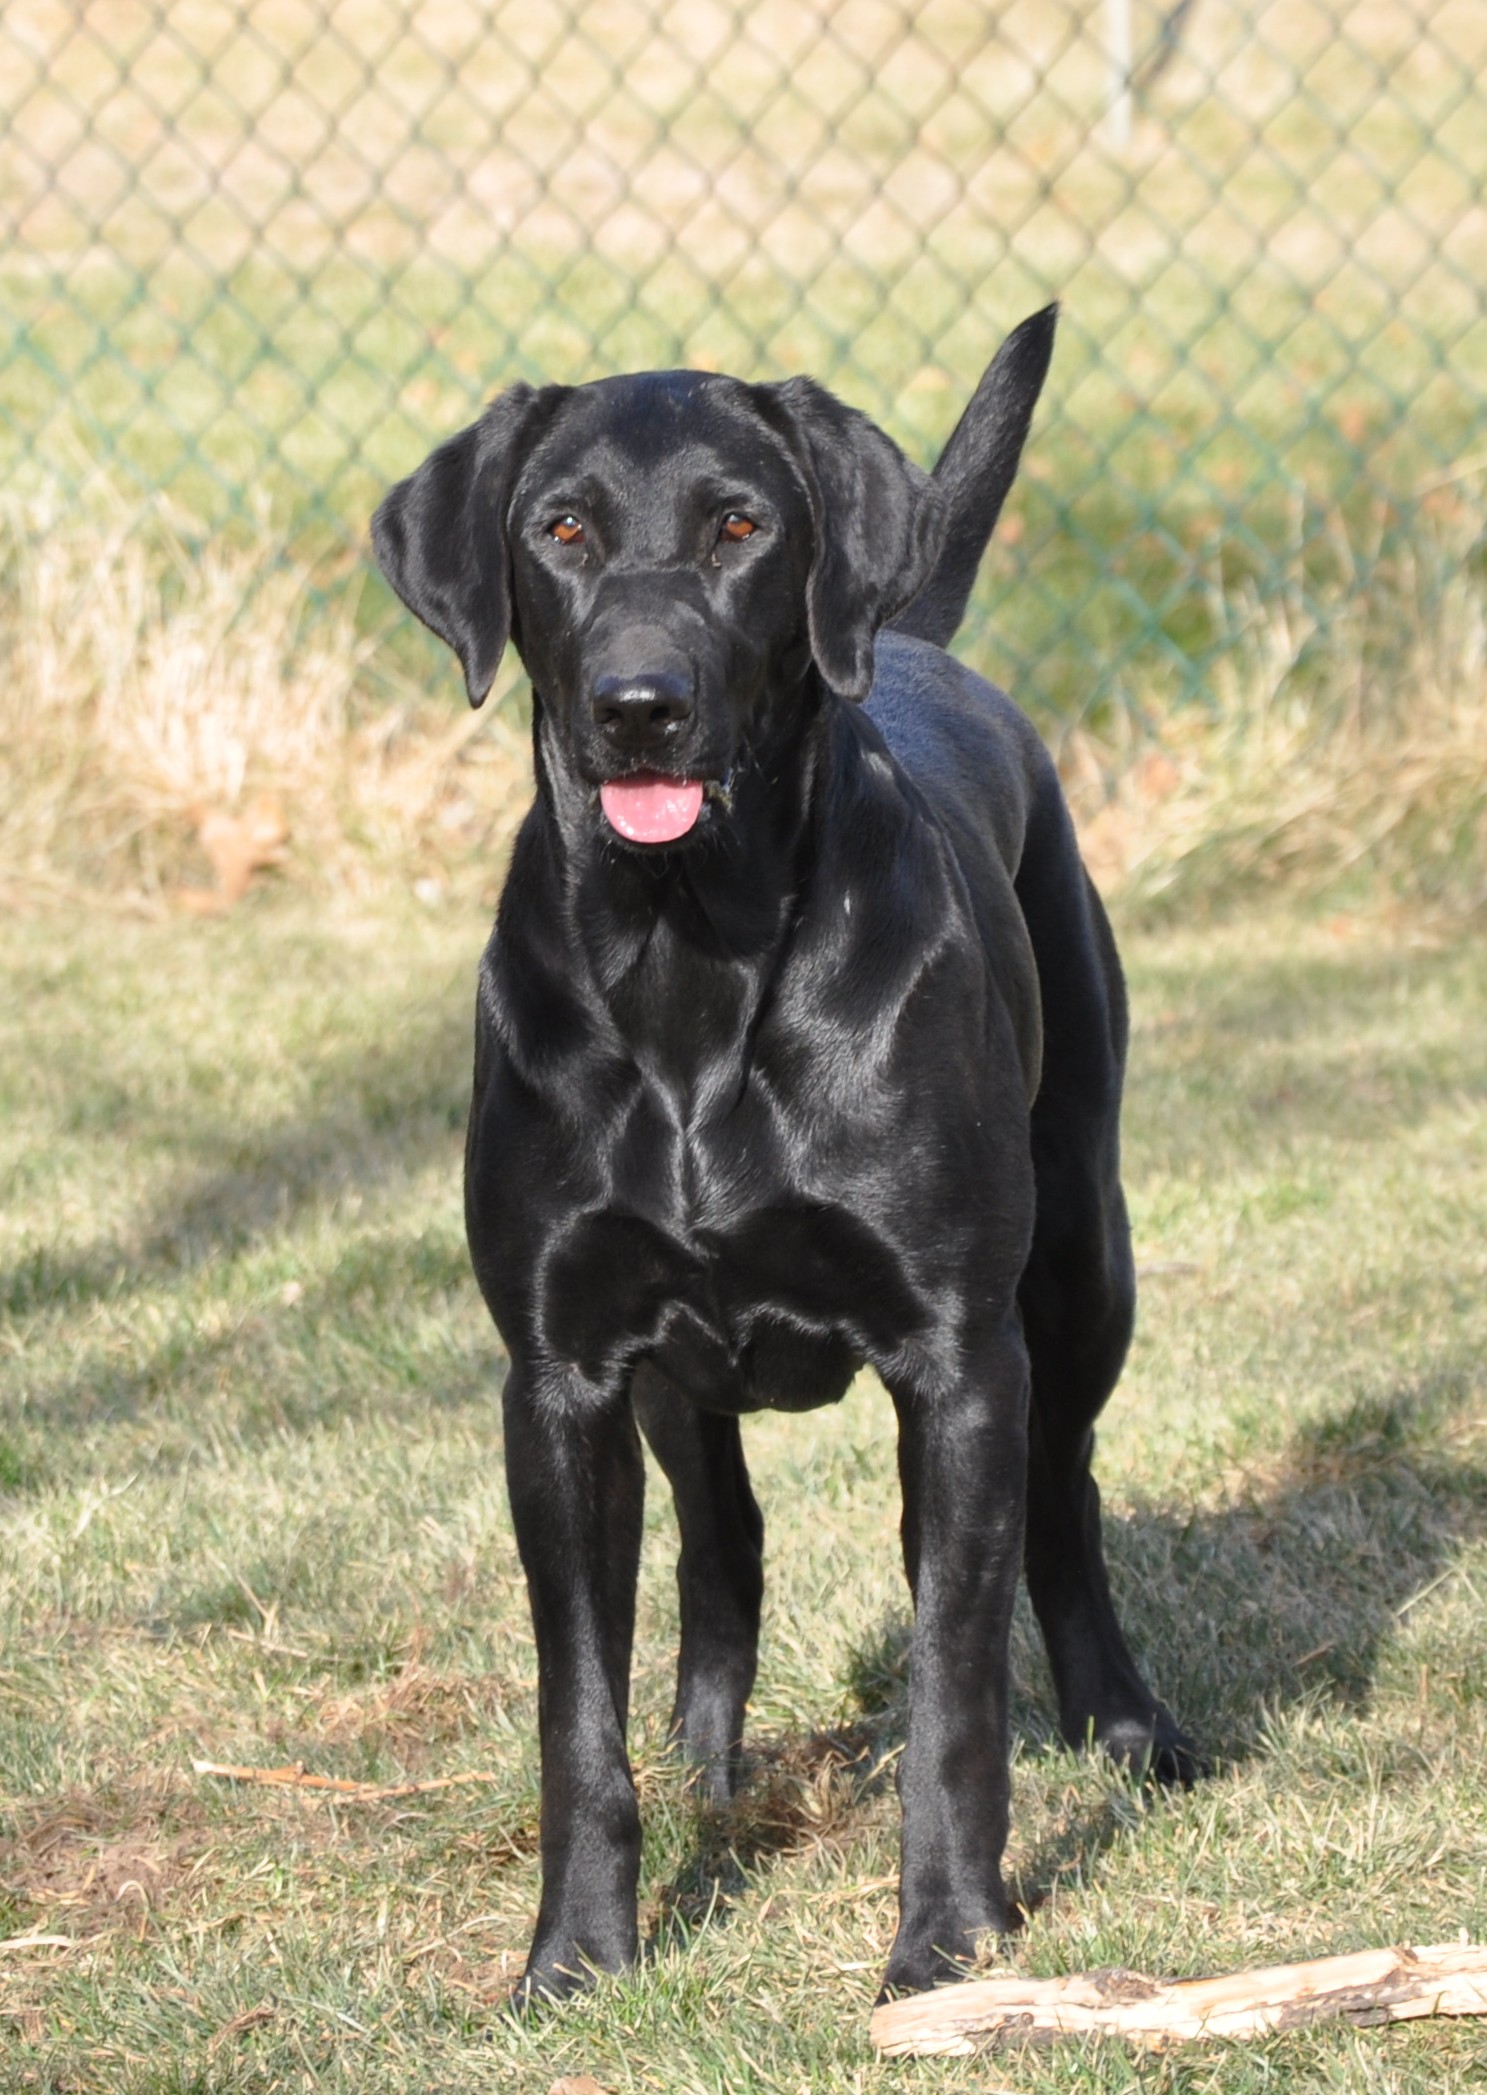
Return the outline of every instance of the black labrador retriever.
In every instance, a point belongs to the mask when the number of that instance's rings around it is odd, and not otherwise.
[[[680,1530],[680,1652],[674,1728],[711,1800],[731,1795],[758,1646],[764,1529],[741,1452],[740,1415],[834,1402],[871,1362],[897,1407],[906,1565],[915,1611],[903,1807],[900,1920],[885,1983],[914,1990],[957,1974],[982,1932],[1009,1924],[999,1866],[1008,1827],[1008,1637],[1020,1564],[1048,1645],[1064,1734],[1171,1781],[1192,1775],[1193,1749],[1139,1675],[1113,1611],[1102,1553],[1091,1427],[1119,1373],[1132,1325],[1134,1276],[1117,1156],[1126,1013],[1118,960],[1047,753],[1012,702],[945,654],[1027,432],[1052,348],[1052,308],[1008,338],[930,478],[872,423],[806,379],[763,385],[687,371],[507,391],[388,495],[373,524],[379,563],[404,602],[457,652],[478,705],[511,637],[533,681],[537,799],[520,832],[480,979],[465,1198],[474,1269],[511,1359],[503,1398],[508,1483],[539,1650],[543,1896],[523,1989],[553,1997],[636,1958],[640,1827],[625,1738],[646,1438],[674,1491]]]

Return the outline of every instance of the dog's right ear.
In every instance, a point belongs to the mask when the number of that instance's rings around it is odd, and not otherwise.
[[[809,634],[815,662],[830,688],[850,702],[866,699],[874,677],[874,637],[923,587],[941,543],[943,520],[939,489],[867,415],[845,405],[808,377],[752,387],[753,397],[768,422],[786,438],[809,499],[814,533],[813,553],[806,589]]]
[[[511,578],[506,516],[514,475],[536,428],[545,421],[565,387],[534,388],[519,382],[497,397],[475,423],[440,445],[413,474],[394,487],[379,506],[372,523],[373,546],[382,572],[407,607],[460,657],[471,705],[478,707],[489,692],[511,631]]]

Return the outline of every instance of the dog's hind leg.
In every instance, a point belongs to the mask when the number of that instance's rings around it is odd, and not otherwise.
[[[672,1736],[699,1766],[698,1787],[706,1802],[723,1806],[737,1784],[745,1707],[755,1676],[763,1585],[763,1519],[749,1484],[738,1419],[700,1411],[656,1369],[642,1364],[633,1378],[632,1399],[642,1430],[673,1490],[682,1542],[677,1571],[680,1602],[680,1651]]]
[[[1032,1371],[1025,1565],[1030,1594],[1047,1646],[1065,1739],[1077,1746],[1093,1741],[1132,1769],[1168,1782],[1189,1783],[1201,1769],[1196,1750],[1145,1682],[1126,1642],[1111,1597],[1103,1550],[1099,1492],[1091,1471],[1095,1419],[1120,1374],[1134,1319],[1134,1281],[1125,1204],[1117,1176],[1066,1147],[1067,1119],[1042,1140],[1035,1111],[1033,1151],[1039,1190],[1039,1221],[1019,1300]]]
[[[1102,1542],[1099,1493],[1091,1473],[1095,1422],[1121,1372],[1134,1323],[1135,1285],[1128,1218],[1120,1180],[1119,1121],[1128,1027],[1124,985],[1108,920],[1077,855],[1070,818],[1049,768],[1034,799],[1018,890],[1039,970],[1045,1022],[1041,1085],[1030,1117],[1037,1221],[1017,1299],[1032,1370],[1025,1563],[1029,1592],[1048,1649],[1064,1737],[1076,1746],[1092,1741],[1126,1764],[1169,1782],[1189,1782],[1202,1770],[1198,1753],[1144,1681],[1123,1635],[1111,1597]]]

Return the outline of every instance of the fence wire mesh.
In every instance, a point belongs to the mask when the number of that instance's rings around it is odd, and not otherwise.
[[[77,493],[100,468],[139,497],[163,492],[204,530],[284,529],[334,577],[354,571],[375,497],[503,383],[682,362],[760,378],[808,370],[872,413],[927,463],[1002,333],[1052,296],[1064,305],[1060,347],[1021,493],[975,607],[968,649],[1024,697],[1064,715],[1162,689],[1201,693],[1235,588],[1281,595],[1371,551],[1481,479],[1487,435],[1487,17],[1477,0],[944,0],[590,0],[17,0],[0,24],[0,209],[5,224],[0,453],[9,483]]]

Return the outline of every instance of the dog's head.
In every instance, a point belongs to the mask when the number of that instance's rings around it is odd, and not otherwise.
[[[508,639],[514,640],[542,701],[555,761],[598,802],[611,829],[642,848],[675,843],[710,818],[737,766],[786,731],[813,671],[840,698],[862,700],[871,686],[874,636],[920,589],[933,564],[941,530],[938,490],[871,421],[808,380],[753,386],[707,373],[673,372],[605,380],[579,388],[513,386],[386,497],[373,523],[379,564],[405,603],[460,655],[472,704],[485,698]]]

